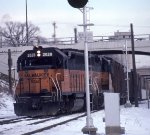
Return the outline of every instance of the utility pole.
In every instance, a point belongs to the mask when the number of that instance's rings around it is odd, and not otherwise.
[[[136,68],[135,57],[134,44],[134,37],[133,26],[131,22],[130,26],[131,32],[131,39],[132,51],[132,55],[133,69],[133,85],[134,93],[135,107],[138,107],[138,94],[137,81],[137,75]]]
[[[28,28],[28,11],[27,4],[27,0],[26,1],[26,45],[27,47],[29,42],[28,39],[29,41]]]
[[[79,42],[77,40],[77,28],[74,28],[74,39],[75,43]]]
[[[53,36],[54,40],[54,45],[56,42],[56,31],[57,25],[56,27],[56,22],[53,22],[52,24],[54,28],[54,32]]]
[[[13,95],[12,86],[12,77],[11,70],[12,64],[11,51],[12,50],[8,49],[8,69],[9,83],[9,90],[11,95]]]

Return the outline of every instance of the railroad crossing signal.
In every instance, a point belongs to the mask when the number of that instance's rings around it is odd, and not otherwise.
[[[68,0],[68,2],[72,7],[77,8],[82,8],[87,4],[88,0]]]

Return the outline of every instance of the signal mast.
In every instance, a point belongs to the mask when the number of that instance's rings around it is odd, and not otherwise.
[[[87,16],[86,5],[88,1],[89,0],[68,0],[68,2],[72,7],[80,9],[81,8],[83,8],[82,12],[83,14],[83,24],[79,26],[83,26],[84,38],[84,51],[85,67],[85,77],[86,93],[86,102],[87,112],[86,125],[87,126],[83,127],[82,132],[85,134],[96,134],[97,128],[95,128],[93,124],[93,120],[91,116],[90,103],[90,99],[89,84],[89,69],[88,65],[89,67],[88,58],[88,53],[87,38],[87,26],[93,25],[91,24],[87,24]]]

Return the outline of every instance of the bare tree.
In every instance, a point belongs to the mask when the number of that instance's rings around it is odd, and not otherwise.
[[[5,27],[2,28],[1,33],[1,34],[4,38],[6,43],[10,45],[11,46],[15,46],[13,47],[19,46],[26,45],[27,38],[26,35],[26,24],[24,23],[9,21],[10,22],[5,22]],[[40,30],[39,29],[39,28],[34,25],[30,23],[29,22],[28,29],[28,40],[29,46],[33,41],[36,37],[37,37]]]

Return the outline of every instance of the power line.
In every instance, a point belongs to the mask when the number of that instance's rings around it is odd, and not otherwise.
[[[56,21],[57,24],[62,25],[77,25],[77,23],[71,22],[62,22]],[[35,21],[35,24],[40,25],[51,25],[53,23],[51,22],[42,22],[36,23]]]
[[[98,26],[103,27],[103,26],[114,27],[125,27],[129,28],[131,26],[127,25],[113,24],[102,24],[94,23],[94,26]],[[73,23],[75,22],[63,22],[57,21],[57,24],[62,25],[76,25],[77,27],[78,23],[79,22]],[[148,25],[134,25],[134,27],[145,28],[150,28],[150,26]],[[49,25],[53,22],[41,22],[39,23],[35,23],[38,25]]]

